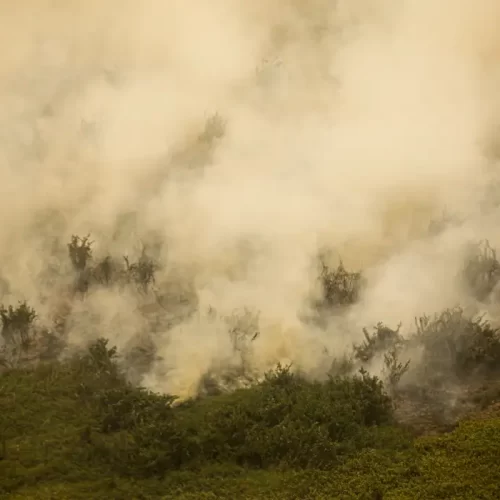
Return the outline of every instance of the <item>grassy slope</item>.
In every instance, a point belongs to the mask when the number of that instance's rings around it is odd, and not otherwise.
[[[479,419],[465,421],[450,434],[413,439],[393,424],[379,427],[363,446],[345,454],[344,459],[321,468],[293,467],[286,464],[271,464],[265,469],[247,469],[238,465],[234,460],[206,460],[171,470],[159,479],[153,474],[135,474],[132,455],[117,455],[124,464],[130,460],[131,469],[120,468],[120,463],[102,451],[129,437],[124,430],[112,433],[101,433],[103,408],[99,410],[93,398],[81,394],[100,391],[102,385],[110,384],[108,379],[96,379],[75,366],[54,364],[34,371],[11,371],[0,376],[0,428],[3,445],[0,463],[0,497],[14,499],[109,499],[158,498],[299,499],[345,498],[390,499],[440,498],[485,499],[500,498],[500,414],[493,411]],[[264,403],[258,388],[228,396],[218,396],[173,410],[186,429],[206,427],[211,418],[221,433],[225,429],[219,420],[236,408],[241,413]],[[296,405],[304,405],[304,398],[297,398]],[[219,439],[229,440],[226,434]]]

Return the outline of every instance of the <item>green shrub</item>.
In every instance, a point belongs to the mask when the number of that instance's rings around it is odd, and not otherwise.
[[[181,467],[191,467],[215,461],[256,468],[279,467],[330,467],[362,448],[373,446],[377,441],[377,426],[389,425],[392,421],[392,405],[379,380],[363,372],[359,376],[348,378],[332,378],[323,383],[306,381],[286,368],[278,367],[277,372],[269,373],[261,384],[225,395],[188,403],[172,408],[173,397],[162,396],[131,388],[107,391],[100,395],[98,405],[103,432],[117,434],[102,456],[121,473],[140,473],[147,476],[162,474]],[[122,460],[125,453],[128,460]]]
[[[99,410],[99,417],[102,424],[102,432],[107,433],[136,428],[142,426],[148,426],[157,425],[170,418],[172,414],[172,404],[176,398],[171,396],[160,395],[149,392],[141,388],[136,388],[129,385],[125,385],[121,387],[97,393],[96,398]]]

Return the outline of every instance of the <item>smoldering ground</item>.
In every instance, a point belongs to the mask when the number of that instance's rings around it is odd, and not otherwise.
[[[26,299],[39,312],[39,322],[49,325],[63,309],[69,345],[81,345],[97,335],[107,337],[123,351],[147,337],[160,357],[140,380],[155,389],[185,396],[195,394],[205,374],[244,369],[257,376],[279,362],[292,362],[307,373],[316,374],[362,336],[362,328],[381,321],[409,328],[415,316],[462,304],[477,312],[487,308],[495,318],[495,307],[479,305],[458,280],[469,243],[485,238],[498,245],[495,140],[499,116],[498,71],[500,5],[492,0],[466,1],[308,1],[283,0],[268,2],[178,0],[133,2],[17,1],[0,6],[1,191],[0,240],[2,303]],[[170,299],[146,316],[147,299],[136,291],[92,287],[84,301],[71,297],[66,245],[72,234],[92,234],[94,258],[108,254],[139,257],[142,243],[153,249],[158,263],[155,287]],[[306,320],[318,291],[315,256],[326,248],[349,269],[364,271],[365,288],[357,304],[331,315],[321,326]],[[245,355],[236,354],[226,318],[246,308],[258,317],[259,338]],[[428,232],[430,222],[446,211],[463,221],[433,235]]]

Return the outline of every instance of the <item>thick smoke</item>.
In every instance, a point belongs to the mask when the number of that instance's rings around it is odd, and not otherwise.
[[[463,0],[293,1],[254,2],[219,0],[86,1],[21,0],[0,6],[0,99],[2,125],[0,139],[0,248],[3,303],[27,298],[45,322],[69,300],[66,274],[49,270],[66,257],[64,244],[73,235],[91,233],[96,242],[95,252],[139,255],[141,241],[157,242],[157,259],[165,264],[158,272],[158,283],[172,283],[172,298],[184,291],[197,297],[197,313],[157,326],[153,340],[161,357],[142,381],[150,387],[186,396],[195,393],[204,374],[239,366],[224,318],[245,307],[259,314],[260,337],[244,361],[257,376],[277,362],[293,362],[311,375],[323,367],[326,353],[340,352],[361,334],[361,328],[378,322],[411,324],[413,317],[462,303],[474,305],[457,282],[468,242],[487,237],[495,244],[498,211],[495,201],[495,134],[499,116],[498,71],[500,4],[493,0]],[[101,334],[123,349],[151,327],[131,293],[98,289],[72,307],[68,322],[72,344],[79,344]],[[364,270],[368,286],[359,303],[320,329],[304,320],[317,287],[314,257],[325,247],[341,257],[347,268]],[[429,222],[446,211],[457,215],[463,222],[435,236],[428,235]],[[172,299],[168,306],[173,317],[184,306]]]

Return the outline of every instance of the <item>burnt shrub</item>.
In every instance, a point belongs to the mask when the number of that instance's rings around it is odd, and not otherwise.
[[[421,369],[433,374],[434,377],[465,379],[480,374],[484,374],[498,371],[500,366],[500,333],[498,329],[492,327],[490,323],[481,317],[468,317],[461,308],[448,309],[434,317],[424,316],[416,320],[416,332],[410,340],[410,344],[422,347],[422,354],[420,363]]]
[[[350,305],[358,301],[363,282],[361,273],[357,272],[349,272],[341,261],[336,268],[333,269],[326,264],[324,258],[320,257],[319,261],[320,269],[319,277],[322,293],[321,301],[317,306],[325,308],[333,308]]]

